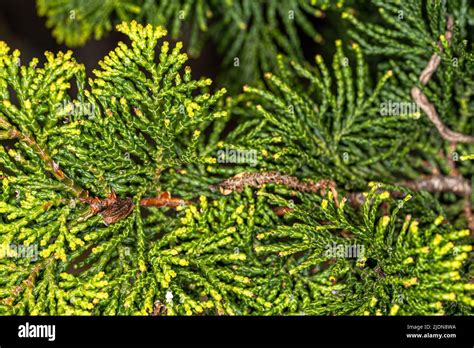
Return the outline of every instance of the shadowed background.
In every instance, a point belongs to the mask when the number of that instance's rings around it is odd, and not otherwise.
[[[43,52],[48,51],[54,52],[61,51],[66,51],[70,49],[66,45],[57,43],[53,37],[50,29],[46,28],[46,18],[37,15],[36,0],[1,0],[0,5],[0,40],[5,42],[13,49],[19,49],[22,54],[22,65],[27,64],[31,58],[36,57],[43,61],[44,57]],[[328,18],[308,18],[313,24],[317,31],[321,33],[326,40],[326,44],[320,45],[313,42],[311,38],[299,32],[304,55],[310,62],[314,62],[314,54],[319,53],[331,57],[333,50],[333,39],[342,36],[344,24],[337,18],[332,18],[329,14]],[[90,75],[92,70],[98,68],[98,62],[109,52],[116,47],[118,41],[127,39],[122,35],[113,31],[108,33],[100,40],[91,39],[82,47],[72,48],[76,60],[86,66],[87,74]],[[203,48],[199,57],[195,59],[190,59],[186,64],[191,66],[195,77],[207,76],[216,81],[221,68],[221,58],[217,52],[216,45],[209,40]],[[185,50],[189,32],[184,32],[179,39],[184,42]],[[327,25],[328,20],[339,22],[338,26]],[[174,42],[167,37],[167,41]]]

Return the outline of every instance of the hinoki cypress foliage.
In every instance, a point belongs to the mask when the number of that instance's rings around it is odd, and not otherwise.
[[[37,0],[39,13],[46,16],[56,38],[70,46],[83,45],[91,35],[98,39],[114,27],[126,37],[90,72],[73,58],[73,53],[45,53],[45,58],[23,62],[20,52],[0,41],[0,195],[0,315],[473,315],[474,299],[473,235],[474,109],[472,34],[474,8],[465,1],[372,1],[360,6],[358,2],[298,1],[69,1]],[[208,36],[214,39],[224,58],[219,82],[227,88],[215,87],[208,78],[196,78],[188,66],[182,43],[163,41],[168,32],[158,24],[168,26],[172,38],[182,37],[185,26],[190,34],[189,52],[197,56]],[[312,17],[322,15],[321,10],[331,11],[341,25],[341,38],[326,37],[314,27]],[[323,47],[312,62],[305,59],[300,40],[307,35]]]
[[[37,0],[38,14],[47,17],[47,26],[53,28],[53,34],[59,42],[64,42],[69,46],[80,46],[92,37],[99,39],[112,29],[114,23],[134,19],[140,22],[165,26],[169,29],[173,39],[186,32],[189,40],[188,51],[192,56],[199,56],[203,46],[209,40],[213,41],[222,55],[224,73],[221,74],[221,80],[232,90],[246,82],[259,82],[262,73],[274,67],[277,53],[282,52],[299,59],[303,58],[300,41],[299,29],[313,42],[321,43],[323,38],[310,19],[324,17],[327,9],[342,9],[345,1],[313,0],[223,0],[126,0],[112,1],[94,0],[80,1]]]

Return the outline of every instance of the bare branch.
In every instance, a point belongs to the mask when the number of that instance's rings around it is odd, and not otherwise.
[[[179,206],[182,206],[191,204],[191,202],[189,201],[184,200],[180,198],[171,197],[171,194],[168,192],[164,192],[159,195],[160,196],[155,197],[145,198],[141,199],[140,204],[141,206],[156,207],[168,207],[175,208]]]
[[[325,191],[328,187],[333,194],[335,205],[338,206],[338,195],[336,189],[336,185],[334,181],[329,179],[323,179],[317,182],[307,181],[309,182],[304,182],[295,177],[277,172],[254,172],[252,173],[241,173],[216,185],[211,185],[209,189],[214,190],[218,189],[222,194],[227,195],[233,192],[233,191],[242,192],[246,186],[255,187],[261,187],[267,183],[271,183],[283,185],[301,192],[311,192],[315,193],[319,192],[323,195],[325,195]]]
[[[471,188],[469,180],[466,179],[461,176],[447,176],[437,175],[435,176],[425,177],[412,181],[404,182],[403,185],[415,191],[424,190],[431,192],[452,192],[459,196],[465,197],[471,195]]]

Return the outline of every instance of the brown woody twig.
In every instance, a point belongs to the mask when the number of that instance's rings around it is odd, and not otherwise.
[[[295,190],[303,192],[311,192],[316,193],[320,192],[324,196],[327,188],[329,188],[333,194],[335,204],[338,208],[338,194],[336,190],[336,185],[334,181],[329,179],[323,179],[317,182],[307,181],[309,182],[303,182],[295,177],[274,171],[272,172],[247,172],[238,174],[216,185],[211,185],[210,190],[219,190],[223,195],[228,195],[234,191],[241,192],[247,186],[259,188],[266,184],[270,183],[283,185]]]
[[[73,180],[66,175],[55,161],[51,157],[46,150],[40,146],[32,136],[21,132],[4,118],[0,116],[0,128],[7,130],[2,133],[2,139],[17,139],[30,147],[41,159],[45,164],[46,170],[50,172],[54,177],[60,181],[77,197],[87,197],[87,191],[75,184]]]
[[[116,196],[115,192],[112,191],[108,197],[104,199],[101,199],[97,197],[93,197],[81,198],[80,201],[90,205],[90,214],[94,215],[98,214],[102,216],[106,225],[109,225],[125,218],[132,212],[135,207],[130,197],[122,198]],[[190,202],[179,198],[172,198],[169,192],[162,192],[158,197],[142,198],[140,201],[140,206],[155,207],[168,207],[175,208],[179,206],[190,204]]]
[[[470,200],[471,188],[469,182],[461,176],[446,177],[438,176],[427,179],[422,179],[412,183],[416,188],[425,189],[436,192],[445,192],[450,191],[465,197],[464,206],[464,213],[466,217],[471,234],[474,235],[474,219]],[[456,143],[463,143],[474,144],[474,137],[472,136],[453,131],[445,125],[439,116],[434,105],[428,99],[418,86],[414,86],[411,91],[412,97],[420,108],[425,112],[432,123],[434,124],[442,138],[452,143],[451,148],[454,149]],[[435,52],[431,57],[427,65],[420,75],[419,80],[422,85],[426,85],[429,81],[441,62],[441,57]],[[450,46],[453,34],[454,20],[452,16],[448,16],[447,21],[447,29],[445,33],[445,38]],[[459,172],[455,169],[451,171],[451,175],[455,175]],[[442,45],[440,41],[437,46],[442,50]],[[452,163],[451,164],[452,168],[455,168]]]
[[[430,120],[435,126],[442,137],[446,140],[458,143],[467,143],[474,144],[474,137],[450,130],[443,122],[439,116],[434,105],[428,99],[418,86],[414,86],[411,91],[412,97],[420,108],[425,112]],[[419,80],[422,85],[426,85],[429,81],[441,62],[441,57],[435,52],[431,57],[427,65],[420,75]],[[452,34],[454,23],[453,17],[449,16],[447,20],[447,31],[445,32],[445,36],[448,43],[451,44],[452,38]],[[440,50],[442,48],[441,43],[439,43]]]
[[[431,192],[452,192],[459,196],[466,197],[471,195],[471,189],[470,182],[466,179],[461,176],[447,176],[437,175],[435,176],[423,177],[419,179],[412,181],[407,181],[403,183],[403,185],[415,191],[425,190]]]

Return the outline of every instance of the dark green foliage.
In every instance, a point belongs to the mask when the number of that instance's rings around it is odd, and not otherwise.
[[[448,141],[420,108],[391,112],[390,103],[415,105],[412,90],[418,87],[434,105],[442,122],[449,128],[467,135],[473,135],[473,98],[472,7],[465,1],[372,1],[368,3],[295,0],[275,1],[152,0],[82,1],[37,0],[38,8],[59,41],[81,46],[91,35],[100,38],[114,26],[130,39],[107,54],[88,80],[84,66],[75,61],[71,53],[46,53],[44,64],[36,58],[22,66],[19,52],[0,42],[0,287],[0,315],[472,315],[474,307],[472,221],[474,153],[473,143]],[[181,41],[173,46],[161,40],[168,32],[157,24],[167,24],[174,39],[190,29],[189,51],[197,55],[208,37],[216,41],[223,56],[222,82],[233,90],[245,81],[244,93],[223,99],[226,89],[212,90],[210,78],[193,79]],[[343,11],[353,42],[335,41],[334,51],[317,55],[315,64],[304,61],[300,33],[322,42],[310,19],[327,9]],[[442,60],[430,80],[422,83],[419,76],[435,52]],[[240,180],[244,174],[259,178],[222,191],[223,180]],[[251,162],[239,161],[235,154],[252,154]],[[451,16],[455,19],[452,34],[446,28]],[[25,246],[34,252],[23,256]]]
[[[224,55],[223,59],[224,67],[229,71],[224,75],[223,82],[227,85],[232,85],[237,81],[241,83],[252,83],[261,76],[263,72],[271,71],[275,68],[277,55],[281,52],[300,60],[303,58],[301,45],[298,33],[298,28],[317,43],[322,43],[322,37],[315,29],[310,20],[312,16],[322,16],[323,12],[313,5],[314,1],[300,0],[266,1],[238,0],[240,1],[227,1],[222,13],[223,19],[213,28],[218,48]],[[319,8],[325,8],[329,5],[324,1],[318,4]],[[338,6],[342,5],[341,1]]]
[[[257,235],[257,239],[267,243],[256,247],[259,253],[277,252],[283,258],[288,258],[289,275],[302,274],[318,283],[331,280],[334,286],[325,288],[331,293],[322,291],[310,301],[305,301],[304,296],[295,300],[306,314],[327,315],[381,315],[440,314],[458,312],[470,313],[473,300],[469,295],[474,287],[467,283],[461,285],[459,281],[464,273],[462,266],[472,248],[468,230],[455,231],[448,225],[440,225],[445,220],[442,215],[438,216],[424,209],[432,209],[423,198],[407,196],[403,199],[391,199],[389,191],[379,184],[372,183],[363,205],[356,210],[344,200],[338,208],[326,199],[316,201],[311,197],[302,197],[303,203],[297,205],[287,218],[295,223],[287,225],[279,225],[276,229]],[[269,196],[280,204],[289,204],[285,199]]]
[[[394,78],[381,93],[381,102],[395,101],[407,105],[414,102],[410,92],[413,86],[418,86],[435,107],[441,121],[451,130],[469,135],[474,133],[474,119],[473,78],[474,74],[473,25],[470,13],[474,10],[468,1],[427,1],[413,0],[404,2],[372,0],[373,12],[379,12],[378,24],[359,20],[357,13],[346,12],[341,15],[354,25],[350,35],[358,42],[367,54],[377,58],[378,70],[392,69]],[[397,171],[397,175],[416,180],[421,174],[430,175],[434,168],[449,176],[452,170],[449,160],[454,161],[458,172],[470,183],[474,172],[474,162],[458,160],[474,152],[474,145],[460,142],[453,147],[452,143],[444,140],[422,112],[415,125],[422,130],[416,138],[406,162]],[[418,79],[434,52],[441,56],[441,63],[427,85],[422,85]],[[437,198],[451,206],[448,210],[453,213],[452,220],[459,212],[459,201],[451,194],[442,194]],[[452,17],[454,25],[450,40],[446,37],[449,16]],[[474,197],[471,193],[470,202],[474,204]],[[458,210],[452,205],[457,200]]]
[[[56,0],[39,0],[37,3],[38,12],[40,16],[48,15],[47,26],[53,28],[53,34],[60,43],[64,42],[67,46],[76,46],[84,44],[92,35],[96,39],[102,38],[104,34],[112,30],[114,23],[111,19],[116,16],[118,22],[139,14],[141,10],[134,1],[126,0],[109,1],[97,0],[89,0],[85,1],[81,0],[68,1]]]
[[[287,0],[282,1],[262,0],[130,0],[108,1],[99,0],[77,1],[37,0],[39,14],[48,18],[47,25],[53,28],[53,34],[59,42],[64,42],[69,46],[81,46],[92,36],[99,39],[112,28],[113,23],[134,19],[140,22],[168,26],[172,38],[177,39],[185,32],[189,32],[188,52],[193,56],[199,56],[203,45],[210,37],[216,44],[223,57],[223,65],[228,73],[222,75],[222,82],[235,92],[245,83],[254,83],[260,79],[261,73],[273,69],[278,52],[284,52],[288,55],[299,59],[303,58],[298,30],[301,30],[316,43],[321,43],[323,39],[313,26],[311,18],[324,16],[322,10],[343,8],[343,1]]]
[[[461,132],[469,134],[473,132],[472,111],[474,107],[471,96],[472,90],[472,76],[474,72],[474,54],[470,43],[472,39],[472,24],[468,25],[467,17],[468,5],[466,1],[428,1],[425,6],[422,1],[410,1],[402,6],[396,1],[374,1],[372,2],[378,7],[381,18],[384,20],[383,25],[365,24],[349,13],[343,13],[342,17],[347,19],[359,30],[350,32],[352,36],[360,43],[366,54],[377,55],[383,55],[389,57],[388,63],[382,64],[393,69],[398,81],[391,88],[392,93],[384,95],[385,99],[401,99],[406,90],[417,84],[418,76],[426,65],[431,55],[435,52],[441,54],[442,62],[435,76],[425,92],[429,98],[433,100],[439,113],[450,127]],[[445,36],[448,15],[454,16],[455,27],[451,45],[448,44]],[[437,45],[441,37],[442,51]]]
[[[316,56],[317,68],[307,68],[298,63],[279,57],[279,68],[275,74],[270,73],[266,74],[268,90],[245,87],[246,95],[241,103],[243,109],[237,108],[234,112],[248,114],[250,108],[252,117],[245,123],[241,124],[229,138],[229,142],[243,145],[264,151],[266,158],[260,162],[264,168],[278,169],[289,173],[301,172],[304,176],[334,178],[341,183],[349,183],[353,186],[365,186],[364,181],[389,175],[413,145],[411,140],[416,139],[418,126],[412,122],[420,114],[409,114],[402,117],[397,115],[380,117],[380,94],[392,75],[392,71],[388,71],[376,82],[371,82],[360,48],[354,43],[351,57],[345,56],[342,48],[342,44],[339,40],[336,44],[337,51],[332,62],[333,73],[330,72],[320,56]]]

